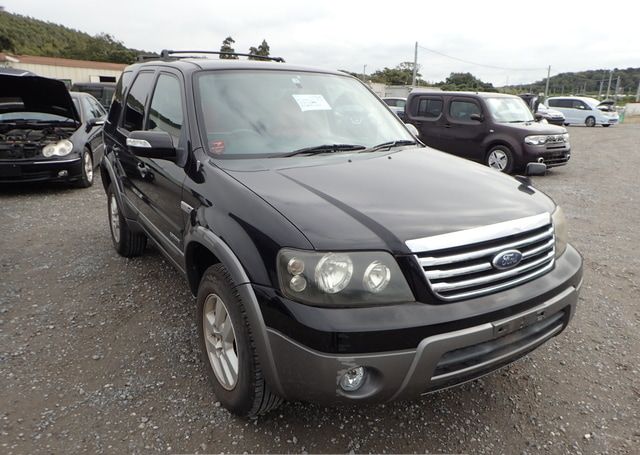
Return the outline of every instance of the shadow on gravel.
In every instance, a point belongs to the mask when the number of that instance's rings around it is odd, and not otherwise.
[[[60,194],[85,189],[76,187],[73,183],[57,182],[39,182],[27,183],[19,182],[17,183],[0,183],[0,196],[6,195],[9,196],[28,195],[40,193],[43,194]]]

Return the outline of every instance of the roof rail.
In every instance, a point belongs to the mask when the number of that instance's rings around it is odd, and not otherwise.
[[[232,56],[249,57],[262,60],[266,60],[284,63],[286,61],[280,57],[263,56],[259,55],[242,53],[230,52],[211,51],[189,50],[182,51],[170,50],[165,49],[161,51],[160,58],[166,59],[171,58],[186,58],[195,57],[192,55],[188,55],[179,57],[174,54],[201,54],[224,55]]]
[[[161,58],[159,55],[150,54],[144,55],[146,54],[141,54],[136,57],[136,62],[144,62],[149,60],[153,60]]]

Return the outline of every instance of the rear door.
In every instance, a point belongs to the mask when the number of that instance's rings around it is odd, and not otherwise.
[[[445,111],[443,127],[441,131],[443,150],[462,157],[478,161],[482,161],[484,153],[481,145],[486,133],[487,127],[485,126],[486,122],[470,119],[473,114],[483,115],[483,111],[479,100],[470,97],[457,96],[450,98],[450,100]]]
[[[411,104],[408,108],[410,115],[410,121],[418,130],[420,134],[420,139],[429,146],[443,151],[442,135],[441,131],[443,127],[441,123],[443,112],[444,98],[440,95],[426,94],[413,98]]]

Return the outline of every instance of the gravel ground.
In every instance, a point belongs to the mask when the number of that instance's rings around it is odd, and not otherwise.
[[[638,174],[640,167],[640,124],[626,124],[610,128],[570,128],[574,153],[570,164],[534,181],[563,206],[569,219],[572,243],[585,255],[585,281],[576,317],[564,333],[519,362],[482,379],[412,401],[375,406],[331,408],[292,402],[266,417],[249,421],[233,417],[220,407],[205,380],[204,367],[199,361],[194,320],[194,302],[184,281],[153,247],[142,258],[127,260],[117,256],[109,240],[105,196],[99,182],[86,191],[58,185],[0,187],[0,381],[0,453],[273,452],[338,452],[533,453],[638,453],[640,445],[640,344],[639,271],[640,220]]]

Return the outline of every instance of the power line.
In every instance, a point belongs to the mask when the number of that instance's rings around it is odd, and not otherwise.
[[[548,68],[511,68],[484,64],[452,56],[433,49],[427,48],[423,46],[419,45],[418,47],[423,50],[451,59],[459,61],[465,63],[483,67],[502,70],[513,71],[542,71]]]

